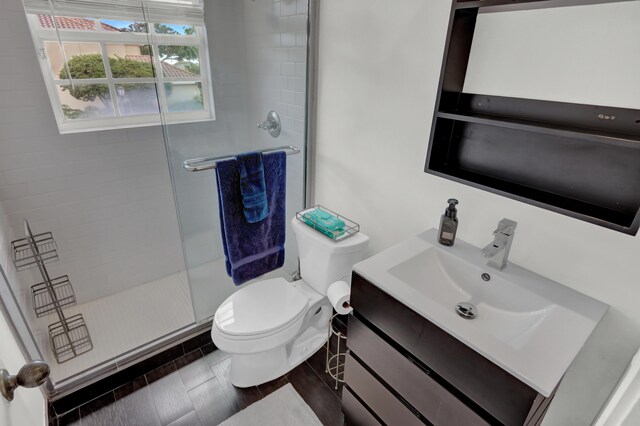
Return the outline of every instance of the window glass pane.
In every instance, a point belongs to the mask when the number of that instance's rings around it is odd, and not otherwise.
[[[116,91],[120,113],[125,116],[132,115],[159,114],[159,109],[155,84],[151,83],[136,83],[134,84],[116,84]]]
[[[100,45],[97,43],[89,43],[65,42],[64,47],[72,79],[102,78],[106,77]],[[45,42],[45,48],[53,78],[56,79],[66,79],[68,78],[62,51],[58,42]]]
[[[196,33],[195,27],[188,25],[173,24],[155,23],[154,26],[155,32],[159,34],[182,35],[195,35]]]
[[[104,31],[124,32],[147,33],[148,31],[148,26],[146,23],[130,21],[112,20],[102,19],[100,22]]]
[[[55,22],[59,30],[68,30],[91,31],[95,31],[96,29],[94,19],[88,18],[68,17],[56,16]],[[39,14],[36,18],[41,29],[56,29],[51,15],[45,15]]]
[[[151,53],[151,49],[149,45],[126,44],[108,44],[107,49],[109,57],[109,62],[112,74],[114,78],[153,78],[155,74],[153,69]]]
[[[159,45],[158,50],[162,64],[163,76],[166,78],[191,78],[200,76],[199,47],[194,46]]]
[[[203,98],[202,83],[186,82],[173,82],[171,83],[165,83],[165,90],[168,107],[168,112],[182,112],[204,110],[204,105]]]
[[[108,85],[104,84],[76,84],[72,86],[68,85],[57,86],[58,93],[63,112],[66,118],[71,120],[78,119],[96,118],[113,116],[114,112]]]

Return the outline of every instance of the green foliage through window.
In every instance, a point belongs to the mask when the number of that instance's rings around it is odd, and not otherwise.
[[[75,56],[68,61],[68,67],[72,79],[85,79],[104,78],[106,77],[102,55],[98,53],[96,54],[87,54]],[[59,74],[59,79],[68,79],[69,77],[67,73],[67,67],[63,67]]]
[[[68,66],[72,79],[76,80],[83,79],[95,79],[106,78],[102,56],[101,54],[76,55],[68,61]],[[151,63],[142,62],[126,58],[115,57],[109,59],[110,68],[114,78],[150,78],[154,77],[153,67]],[[75,98],[87,102],[91,102],[97,99],[103,100],[109,97],[109,88],[105,85],[79,84],[61,86],[63,91],[68,91]],[[58,74],[60,79],[68,79],[67,67],[63,67]],[[139,86],[134,84],[126,85],[127,90],[133,90]]]
[[[127,58],[116,57],[109,58],[109,60],[111,71],[114,78],[149,78],[154,77],[153,67],[151,63],[137,61]]]
[[[75,80],[88,79],[100,79],[106,77],[103,60],[101,54],[74,55],[68,62],[71,78]],[[150,78],[154,77],[153,67],[151,63],[142,62],[117,56],[109,59],[109,64],[114,78]],[[110,97],[109,86],[104,84],[78,84],[74,81],[74,85],[67,85],[61,86],[61,91],[67,91],[75,98],[85,102],[104,101]],[[61,109],[67,119],[76,119],[91,116],[97,108],[88,106],[82,110],[64,104]],[[119,86],[126,92],[132,92],[140,88],[144,87],[144,83],[130,83]],[[63,67],[59,73],[60,79],[68,79],[67,67]]]
[[[124,28],[119,31],[123,32],[134,32],[147,33],[148,31],[148,26],[146,23],[142,23],[136,22],[137,23],[133,23],[129,24],[127,28]]]

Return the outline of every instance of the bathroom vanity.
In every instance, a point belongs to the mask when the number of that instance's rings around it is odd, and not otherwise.
[[[354,266],[351,295],[354,313],[349,317],[344,389],[342,399],[344,413],[350,424],[432,425],[539,425],[566,370],[606,311],[607,305],[513,264],[501,271],[487,267],[480,249],[458,239],[452,248],[437,245],[437,230],[431,229]],[[474,304],[478,316],[473,319],[466,319],[455,310],[460,301]]]

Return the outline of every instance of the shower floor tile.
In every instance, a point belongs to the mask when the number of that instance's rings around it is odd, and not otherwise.
[[[147,343],[193,323],[195,320],[187,276],[185,270],[177,273],[116,294],[65,309],[65,315],[70,316],[80,313],[86,321],[94,347],[92,350],[62,364],[57,363],[49,347],[47,331],[48,324],[56,321],[52,315],[38,319],[36,327],[44,358],[51,368],[51,376],[54,381],[61,381]]]

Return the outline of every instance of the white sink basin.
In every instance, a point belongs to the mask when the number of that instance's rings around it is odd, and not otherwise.
[[[550,395],[577,354],[608,308],[605,304],[511,263],[502,272],[488,267],[480,249],[458,239],[452,248],[437,244],[437,231],[432,229],[353,266],[354,270],[377,286],[545,396]],[[456,311],[456,305],[461,302],[472,303],[478,312],[474,319],[462,318]],[[491,275],[488,281],[482,278],[483,273]]]
[[[493,274],[487,283],[480,276],[485,272],[492,272],[486,268],[482,268],[434,247],[432,247],[389,269],[390,274],[401,280],[442,306],[448,313],[452,313],[458,302],[471,302],[478,310],[478,316],[474,319],[476,328],[481,327],[485,331],[505,343],[514,346],[521,346],[526,340],[526,336],[556,307],[552,302],[519,286],[497,274]]]

